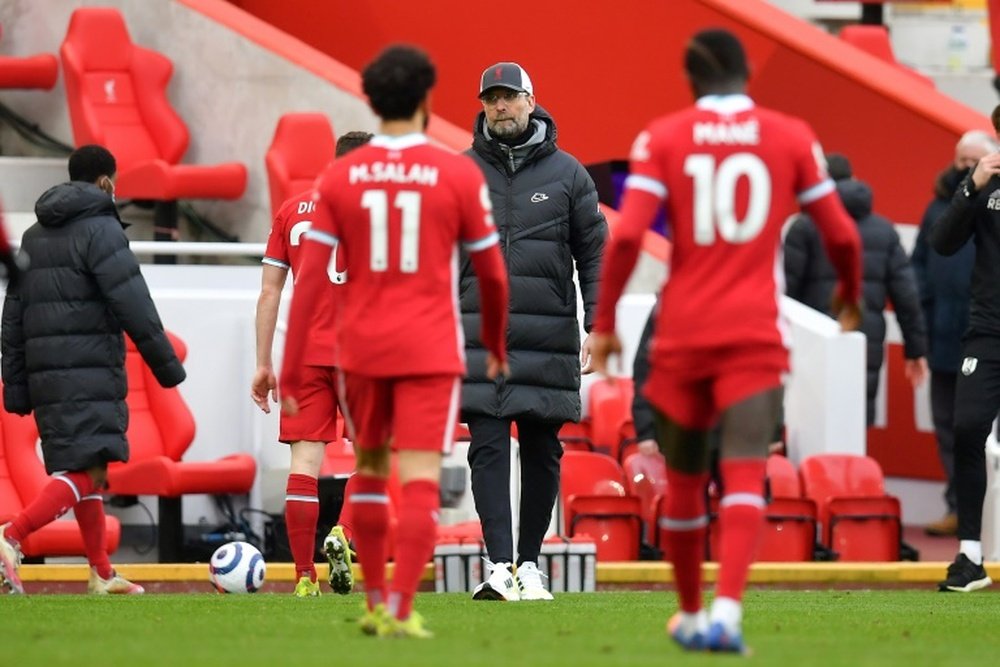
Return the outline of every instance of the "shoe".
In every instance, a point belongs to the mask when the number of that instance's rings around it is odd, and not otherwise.
[[[479,600],[518,601],[521,597],[516,583],[512,563],[494,563],[487,561],[487,567],[490,571],[488,578],[474,589],[473,600]]]
[[[986,572],[982,564],[974,564],[964,553],[959,553],[954,562],[948,566],[946,579],[937,585],[940,592],[970,592],[988,587],[992,584],[992,580]]]
[[[8,523],[0,526],[0,590],[6,589],[12,594],[24,594],[24,588],[18,573],[21,560],[21,550],[5,538],[5,531],[11,525]]]
[[[727,629],[722,622],[713,622],[709,626],[705,641],[706,647],[709,651],[718,652],[736,653],[742,655],[750,656],[750,651],[744,644],[741,631],[738,629]]]
[[[306,575],[299,578],[294,590],[294,596],[299,598],[310,597],[317,597],[321,595],[320,587],[317,581],[312,581],[310,576]]]
[[[337,594],[346,595],[352,592],[354,582],[353,573],[351,551],[348,541],[341,526],[335,525],[324,540],[323,550],[329,563],[329,569],[328,582],[331,589]]]
[[[358,623],[362,633],[371,636],[383,636],[388,630],[391,619],[387,612],[384,604],[378,604],[372,609],[366,608]]]
[[[708,627],[708,615],[703,609],[696,613],[694,630],[682,627],[685,615],[681,612],[675,613],[669,620],[667,626],[667,633],[682,649],[689,651],[701,651],[706,649],[706,638]]]
[[[385,627],[384,633],[378,635],[384,637],[401,638],[428,639],[434,636],[432,632],[425,627],[423,617],[418,613],[413,611],[407,619],[402,621],[393,618],[389,618],[389,622]]]
[[[526,561],[516,568],[516,576],[520,599],[528,601],[539,600],[544,600],[549,601],[553,600],[553,596],[547,589],[542,581],[542,577],[544,576],[538,568],[535,562]]]
[[[949,513],[939,520],[924,527],[925,534],[932,536],[957,536],[958,520],[957,514],[953,513]]]
[[[105,580],[98,575],[95,568],[90,568],[90,574],[88,584],[88,593],[99,595],[133,595],[144,594],[144,588],[140,585],[131,582],[113,571],[111,577]]]

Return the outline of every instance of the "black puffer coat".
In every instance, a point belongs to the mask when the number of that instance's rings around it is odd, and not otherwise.
[[[868,424],[872,423],[880,369],[883,361],[886,326],[883,312],[889,299],[892,303],[904,340],[904,354],[907,359],[923,358],[927,353],[926,330],[915,276],[892,222],[872,212],[872,191],[866,183],[855,179],[837,181],[838,192],[847,211],[857,223],[863,246],[863,295],[864,305],[861,329],[867,340],[867,403]],[[791,226],[784,241],[784,259],[787,295],[808,306],[832,316],[830,301],[837,282],[837,275],[824,250],[818,229],[808,216],[802,215]]]
[[[31,262],[15,292],[8,293],[4,303],[2,326],[2,373],[4,384],[4,406],[10,413],[27,414],[34,409],[47,471],[80,470],[109,462],[128,460],[125,352],[123,330],[129,334],[162,386],[173,386],[184,380],[185,372],[167,338],[136,259],[129,247],[112,198],[94,184],[71,182],[55,186],[43,194],[35,206],[38,222],[24,233],[21,246]]]
[[[601,257],[608,229],[599,207],[595,185],[583,166],[571,155],[557,148],[555,122],[538,106],[531,116],[537,134],[523,147],[514,148],[514,159],[484,133],[485,114],[480,113],[475,123],[473,148],[467,152],[481,167],[490,190],[496,222],[509,275],[510,311],[507,339],[511,376],[491,381],[485,377],[485,352],[480,339],[480,305],[478,285],[467,257],[463,257],[460,290],[469,371],[463,389],[463,413],[506,418],[522,417],[557,422],[580,420],[580,337],[577,316],[577,294],[573,276],[575,262],[583,298],[585,330],[589,332],[595,307]]]

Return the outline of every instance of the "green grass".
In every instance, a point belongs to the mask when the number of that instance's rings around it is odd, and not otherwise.
[[[380,640],[362,636],[355,626],[362,600],[360,595],[299,600],[287,595],[224,596],[215,594],[159,595],[123,598],[47,595],[0,598],[0,654],[3,664],[19,667],[30,665],[180,665],[321,665],[325,667],[502,665],[508,667],[533,665],[612,666],[713,664],[739,658],[683,653],[664,636],[664,622],[676,605],[674,594],[661,592],[612,592],[591,594],[562,594],[552,603],[476,603],[464,595],[421,594],[416,604],[437,636],[432,640]],[[755,651],[748,664],[799,667],[826,666],[961,666],[994,664],[1000,652],[1000,595],[988,592],[965,595],[903,590],[799,591],[755,590],[747,594],[744,628],[746,640]]]

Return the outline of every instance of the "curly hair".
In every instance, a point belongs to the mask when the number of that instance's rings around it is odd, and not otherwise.
[[[335,156],[340,157],[361,146],[365,145],[373,138],[373,134],[361,131],[352,131],[344,134],[337,140],[335,150]]]
[[[116,162],[114,157],[105,147],[95,144],[80,146],[70,156],[68,162],[69,177],[71,181],[82,181],[94,184],[103,176],[113,177],[116,173]]]
[[[696,33],[686,47],[684,65],[691,79],[702,84],[725,84],[748,80],[749,72],[745,53],[742,45],[736,36],[724,29],[707,29]]]
[[[428,56],[420,49],[406,45],[394,45],[385,49],[363,70],[362,77],[364,93],[368,96],[370,105],[377,115],[384,120],[405,120],[411,118],[436,81],[436,71]]]

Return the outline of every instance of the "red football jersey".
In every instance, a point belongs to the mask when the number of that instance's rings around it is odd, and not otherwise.
[[[286,201],[278,211],[273,222],[262,263],[292,271],[293,281],[299,275],[301,264],[301,243],[304,234],[312,225],[321,212],[317,210],[313,191],[307,191]],[[334,260],[330,263],[329,274],[331,283],[327,297],[317,301],[312,316],[308,338],[310,342],[304,352],[303,364],[313,366],[334,366],[336,358],[336,342],[334,301],[337,291],[335,286],[345,282],[346,273],[337,270],[336,250],[334,250]]]
[[[310,229],[307,239],[330,245],[339,243],[349,280],[340,291],[338,322],[339,368],[372,377],[465,373],[464,344],[457,292],[459,241],[472,253],[498,245],[488,192],[481,172],[472,160],[430,145],[422,133],[395,137],[377,136],[370,143],[333,162],[317,183],[318,204],[326,214]]]
[[[779,296],[784,292],[784,273],[780,249],[782,228],[787,218],[801,207],[816,208],[814,216],[843,280],[843,297],[856,301],[859,287],[859,242],[856,229],[840,203],[833,183],[827,175],[822,151],[811,129],[804,121],[757,106],[746,95],[704,96],[691,108],[656,119],[633,144],[620,233],[639,237],[649,220],[626,220],[629,198],[646,201],[650,195],[665,206],[673,241],[668,282],[664,285],[653,349],[663,352],[737,345],[787,345],[786,327],[779,313]],[[600,300],[597,329],[610,332],[614,327],[614,305],[621,290]],[[602,284],[602,292],[625,282],[632,266],[606,266],[609,285]]]

